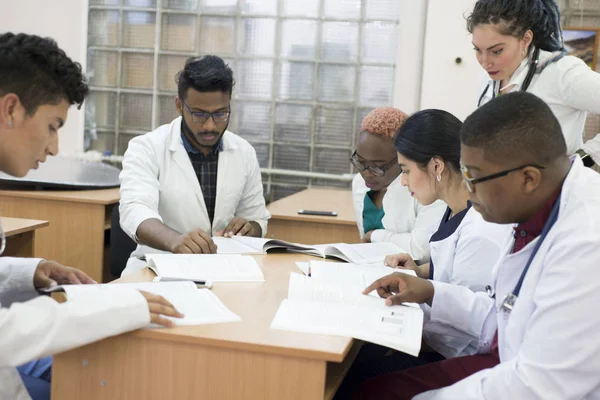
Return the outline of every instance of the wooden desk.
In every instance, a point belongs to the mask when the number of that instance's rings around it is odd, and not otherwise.
[[[0,217],[0,223],[6,237],[6,247],[2,256],[21,257],[36,257],[35,247],[36,230],[50,225],[47,221],[14,218],[4,217]]]
[[[36,256],[58,261],[63,264],[81,269],[90,275],[94,280],[103,281],[104,237],[105,230],[110,228],[110,219],[113,206],[119,202],[119,188],[111,189],[76,191],[26,191],[0,190],[0,215],[11,217],[47,220],[50,224],[49,228],[39,232],[36,238],[34,250]]]
[[[331,399],[356,356],[359,344],[351,338],[297,333],[269,329],[271,322],[282,300],[286,298],[290,271],[299,271],[294,262],[315,259],[309,256],[288,254],[272,254],[255,256],[265,275],[265,283],[233,283],[215,284],[213,290],[226,306],[242,318],[240,322],[162,329],[145,329],[111,338],[55,356],[53,365],[52,398],[61,400],[80,399],[94,400],[99,399],[208,399],[212,400],[229,399]],[[146,269],[118,281],[150,281],[153,273]]]
[[[321,244],[342,242],[347,243],[359,243],[360,239],[355,216],[351,191],[346,190],[324,189],[310,188],[274,202],[267,207],[272,216],[268,224],[267,237],[307,244]],[[338,212],[338,217],[333,217],[302,215],[298,214],[299,209],[311,210],[334,211]]]

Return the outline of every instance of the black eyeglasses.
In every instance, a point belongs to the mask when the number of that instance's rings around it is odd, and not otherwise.
[[[366,164],[362,162],[357,159],[357,152],[355,151],[352,155],[350,159],[351,164],[360,172],[367,170],[374,175],[380,177],[384,176],[387,171],[392,167],[397,164],[397,159],[395,158],[385,165],[379,166],[371,164]]]
[[[527,164],[517,167],[502,171],[479,178],[474,178],[470,177],[467,167],[461,163],[461,171],[464,181],[469,192],[473,193],[475,191],[474,184],[480,183],[502,177],[507,175],[515,171],[528,167],[534,167],[540,169],[544,169],[545,167],[541,165],[537,164]]]
[[[180,97],[182,103],[190,113],[192,117],[192,121],[195,123],[205,123],[211,116],[215,124],[219,123],[223,123],[228,121],[230,116],[230,111],[220,111],[212,113],[205,112],[201,111],[192,111],[185,101]]]

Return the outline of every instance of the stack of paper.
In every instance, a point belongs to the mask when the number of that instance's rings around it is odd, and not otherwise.
[[[149,254],[146,256],[149,268],[153,270],[161,280],[182,280],[201,281],[224,282],[264,282],[264,276],[260,268],[253,257],[237,255],[169,254]]]
[[[418,306],[404,305],[390,307],[385,305],[385,300],[378,297],[363,295],[361,289],[357,290],[362,284],[354,278],[346,279],[338,275],[338,281],[334,283],[305,276],[292,272],[290,277],[288,298],[282,302],[271,324],[271,328],[292,331],[343,336],[348,336],[378,344],[417,356],[421,346],[423,312]]]
[[[79,296],[94,292],[99,293],[104,292],[108,295],[115,291],[136,289],[162,296],[171,303],[180,312],[184,314],[184,318],[170,318],[177,325],[194,325],[218,323],[239,321],[240,317],[227,308],[212,291],[205,289],[197,289],[195,283],[188,281],[180,282],[136,283],[91,284],[85,285],[66,285],[53,288],[51,291],[64,290],[69,301],[76,301]]]

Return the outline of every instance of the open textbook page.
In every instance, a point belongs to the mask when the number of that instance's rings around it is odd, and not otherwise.
[[[153,270],[161,279],[168,280],[178,279],[182,280],[201,281],[224,282],[264,282],[264,276],[262,271],[254,259],[250,256],[232,255],[225,255],[183,254],[147,254],[148,267]]]
[[[178,282],[163,282],[94,284],[57,286],[50,291],[63,290],[66,294],[68,301],[77,301],[77,298],[85,296],[90,293],[105,292],[108,296],[114,291],[136,289],[159,295],[171,302],[177,310],[184,314],[184,318],[170,318],[177,325],[196,325],[229,322],[239,321],[240,317],[228,309],[210,289],[198,289],[194,283],[189,281],[182,281]]]
[[[288,242],[279,240],[239,236],[234,236],[233,238],[213,237],[213,240],[217,246],[217,254],[263,254],[275,249],[285,250],[289,252],[301,253],[323,258],[337,258],[347,262],[359,264],[364,264],[378,262],[382,262],[386,255],[406,252],[394,244],[389,242],[373,243],[349,244],[341,243],[317,245],[307,245]]]
[[[340,285],[323,282],[291,272],[288,298],[282,302],[271,324],[271,328],[291,331],[344,336],[349,336],[385,346],[416,356],[420,351],[423,321],[423,312],[420,308],[402,305],[389,307],[384,305],[384,299],[363,295],[361,291],[355,292]]]

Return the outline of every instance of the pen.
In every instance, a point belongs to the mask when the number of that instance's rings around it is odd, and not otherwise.
[[[308,277],[311,277],[311,268],[309,265],[308,270]]]

